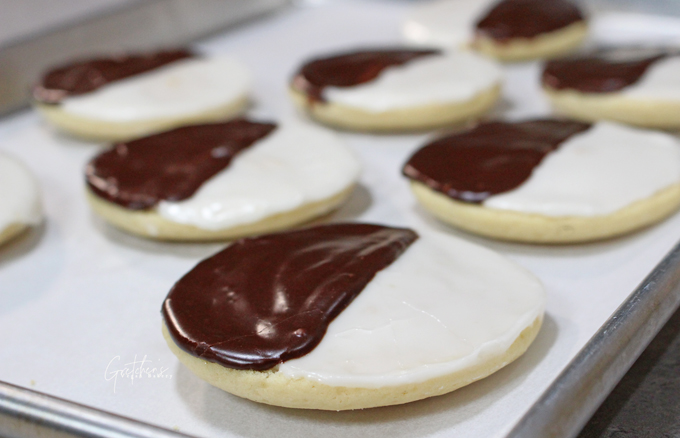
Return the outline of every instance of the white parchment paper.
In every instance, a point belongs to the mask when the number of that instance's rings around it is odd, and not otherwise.
[[[342,413],[292,410],[253,403],[214,389],[185,370],[168,350],[161,335],[160,304],[173,283],[201,259],[219,250],[224,244],[177,244],[153,242],[133,237],[109,227],[91,213],[84,199],[83,166],[101,145],[80,142],[54,132],[29,111],[0,122],[0,149],[21,158],[40,180],[47,216],[46,225],[0,249],[0,379],[8,382],[179,431],[200,436],[258,437],[503,437],[618,306],[680,237],[680,214],[633,235],[604,242],[569,246],[536,246],[495,242],[454,230],[435,221],[417,205],[399,171],[405,160],[430,135],[389,135],[341,134],[365,162],[361,184],[349,201],[331,220],[358,220],[405,226],[436,228],[496,249],[532,271],[545,283],[548,291],[547,317],[538,338],[523,357],[492,376],[447,395],[401,406]],[[286,81],[304,58],[334,50],[399,43],[399,24],[411,2],[345,1],[308,3],[226,32],[196,46],[205,53],[228,53],[239,57],[253,69],[256,87],[253,113],[277,119],[296,116],[286,94]],[[504,98],[495,115],[512,119],[549,114],[549,108],[537,89],[538,63],[504,66],[507,73]],[[641,37],[668,38],[654,33],[655,27],[633,17],[632,23]],[[615,40],[630,36],[627,26],[619,36],[596,24],[596,34]]]

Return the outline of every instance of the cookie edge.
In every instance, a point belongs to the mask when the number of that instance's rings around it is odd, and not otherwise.
[[[630,233],[661,221],[680,208],[680,183],[676,183],[661,190],[646,199],[636,201],[619,210],[607,215],[588,217],[571,216],[553,217],[543,215],[488,208],[480,205],[457,201],[417,181],[411,181],[411,189],[422,206],[440,220],[444,222],[469,232],[487,237],[503,240],[530,243],[575,243],[605,239]]]
[[[30,228],[29,224],[15,222],[7,225],[4,229],[0,230],[0,246],[5,244],[16,238],[25,232]]]
[[[513,38],[507,41],[499,42],[489,37],[480,36],[474,37],[470,45],[475,51],[503,62],[517,62],[541,59],[549,59],[561,56],[572,52],[582,44],[588,35],[589,27],[586,20],[581,20],[554,31],[540,34],[532,38]]]
[[[226,240],[278,231],[294,227],[326,214],[340,207],[351,195],[356,185],[355,183],[328,198],[303,204],[295,209],[268,216],[258,221],[243,224],[218,230],[211,230],[199,228],[193,225],[174,222],[164,218],[154,210],[135,211],[126,209],[116,204],[103,199],[95,194],[91,189],[86,188],[86,197],[93,211],[108,223],[113,226],[134,235],[157,240],[178,241],[203,241]]]
[[[186,125],[224,121],[237,117],[245,112],[250,102],[248,95],[244,95],[221,106],[197,113],[173,117],[140,120],[132,122],[115,122],[89,118],[69,113],[62,109],[60,105],[50,105],[37,102],[33,102],[34,107],[48,122],[59,130],[78,138],[93,141],[125,141],[168,130]]]
[[[553,108],[559,113],[581,121],[594,122],[601,120],[609,120],[641,127],[661,129],[680,129],[680,101],[632,98],[620,93],[585,93],[573,90],[559,90],[543,85],[543,92],[548,98]]]
[[[163,335],[170,349],[190,371],[213,386],[240,397],[266,404],[291,408],[341,411],[402,404],[448,393],[488,376],[509,364],[525,353],[540,331],[543,319],[542,314],[521,332],[508,349],[476,366],[421,382],[378,388],[358,388],[328,385],[303,378],[291,378],[273,370],[263,371],[235,370],[197,358],[180,349],[172,339],[164,321],[162,326]]]
[[[442,103],[398,109],[380,112],[371,112],[358,108],[336,103],[318,102],[311,102],[307,95],[289,86],[289,94],[298,110],[319,122],[333,127],[355,131],[376,132],[397,132],[426,130],[443,126],[456,124],[477,119],[492,109],[496,102],[500,99],[502,86],[500,82],[493,86],[478,93],[470,99],[462,102]]]

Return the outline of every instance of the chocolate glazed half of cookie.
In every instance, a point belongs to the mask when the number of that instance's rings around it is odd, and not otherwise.
[[[568,0],[502,0],[492,7],[476,24],[476,32],[478,36],[488,37],[500,42],[508,41],[514,38],[532,38],[542,34],[555,31],[577,22],[584,21],[584,17],[577,6]]]
[[[559,60],[554,60],[547,63],[542,74],[542,81],[543,85],[556,90],[570,89],[586,93],[607,93],[619,91],[637,82],[654,63],[670,55],[662,53],[633,58],[608,56],[604,53],[585,56],[575,57]]]
[[[195,56],[190,51],[183,49],[178,49],[148,54],[136,54],[122,55],[106,58],[99,58],[81,61],[53,69],[45,74],[33,90],[33,96],[36,101],[47,104],[57,104],[66,97],[79,95],[91,92],[107,84],[153,70],[179,60]]]
[[[292,81],[293,88],[307,95],[310,103],[325,101],[323,91],[325,87],[349,87],[372,81],[379,76],[382,71],[392,66],[402,65],[421,57],[441,54],[440,50],[415,50],[392,48],[385,49],[379,49],[355,51],[311,60],[304,64],[295,75]]]
[[[200,263],[174,285],[163,304],[162,312],[170,334],[179,347],[194,356],[238,370],[268,370],[282,362],[303,356],[319,344],[332,320],[345,309],[379,271],[393,263],[418,237],[414,231],[367,224],[332,224],[296,231],[239,240],[221,252]]]
[[[532,120],[519,123],[494,122],[481,124],[469,131],[444,137],[426,145],[409,158],[403,169],[403,174],[409,178],[423,183],[429,187],[457,200],[473,203],[480,203],[492,195],[509,191],[517,187],[527,180],[536,166],[551,152],[557,149],[559,145],[574,135],[588,130],[592,125],[578,122],[553,120]]]
[[[180,201],[192,196],[203,183],[227,167],[236,155],[276,129],[276,124],[253,122],[242,118],[228,122],[187,126],[136,140],[116,144],[110,149],[96,156],[86,167],[86,181],[89,188],[99,197],[131,210],[142,210],[152,208],[161,200]]]
[[[667,47],[633,47],[599,49],[590,53],[554,61],[547,63],[542,74],[543,89],[556,111],[577,120],[588,121],[609,120],[649,128],[669,130],[677,130],[680,126],[680,98],[678,98],[678,74],[680,70],[680,52],[677,48]]]

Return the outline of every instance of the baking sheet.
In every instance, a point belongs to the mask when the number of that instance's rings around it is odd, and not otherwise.
[[[160,332],[160,304],[174,282],[201,259],[219,250],[223,245],[157,243],[129,236],[110,228],[90,213],[83,196],[82,170],[85,163],[99,147],[56,134],[32,113],[21,113],[0,123],[0,149],[21,158],[39,176],[48,218],[44,227],[0,249],[0,374],[1,380],[165,427],[200,436],[369,436],[420,437],[427,436],[504,437],[588,340],[680,237],[680,215],[631,236],[594,244],[567,246],[534,246],[494,242],[457,231],[436,222],[417,206],[398,170],[406,159],[429,135],[373,135],[340,133],[366,164],[360,187],[348,202],[331,220],[365,220],[395,225],[437,228],[499,250],[536,274],[549,290],[546,320],[537,340],[522,358],[488,378],[447,395],[402,406],[343,413],[292,410],[256,404],[212,388],[181,367],[165,345]],[[399,42],[399,24],[411,2],[345,0],[330,2],[308,2],[274,16],[226,33],[196,46],[207,53],[233,53],[254,70],[256,87],[253,114],[281,118],[296,116],[284,90],[286,81],[302,58],[332,50]],[[507,65],[506,92],[497,116],[516,118],[548,114],[549,108],[537,90],[538,64]],[[643,39],[669,40],[636,17]],[[597,27],[593,34],[616,40],[612,33]],[[630,34],[627,27],[620,38]]]

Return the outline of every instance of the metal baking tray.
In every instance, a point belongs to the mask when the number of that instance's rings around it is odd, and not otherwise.
[[[377,221],[397,225],[438,228],[496,249],[533,271],[546,283],[549,295],[546,323],[533,347],[522,358],[492,376],[448,395],[402,406],[338,413],[299,411],[260,405],[225,394],[198,380],[176,363],[160,335],[159,305],[171,284],[198,261],[223,245],[156,243],[128,236],[107,226],[91,214],[82,197],[81,167],[98,148],[51,131],[33,113],[19,112],[0,121],[0,149],[18,156],[35,172],[43,186],[47,225],[0,249],[0,377],[8,383],[0,382],[0,437],[99,437],[258,436],[436,436],[571,437],[576,434],[680,303],[680,245],[672,247],[680,235],[680,214],[633,235],[594,244],[551,247],[494,242],[444,227],[417,207],[398,171],[401,163],[428,135],[380,136],[340,133],[366,163],[361,185],[348,204],[329,219]],[[393,43],[399,40],[398,25],[410,2],[340,0],[302,3],[199,42],[195,47],[208,53],[233,53],[253,68],[257,85],[254,113],[264,117],[295,117],[285,93],[285,80],[303,57],[340,48]],[[535,64],[508,66],[505,101],[496,115],[513,118],[541,115],[550,111],[532,86],[539,71]],[[141,375],[132,379],[117,374],[127,362],[147,361],[167,375]],[[283,4],[271,1],[266,9]]]

